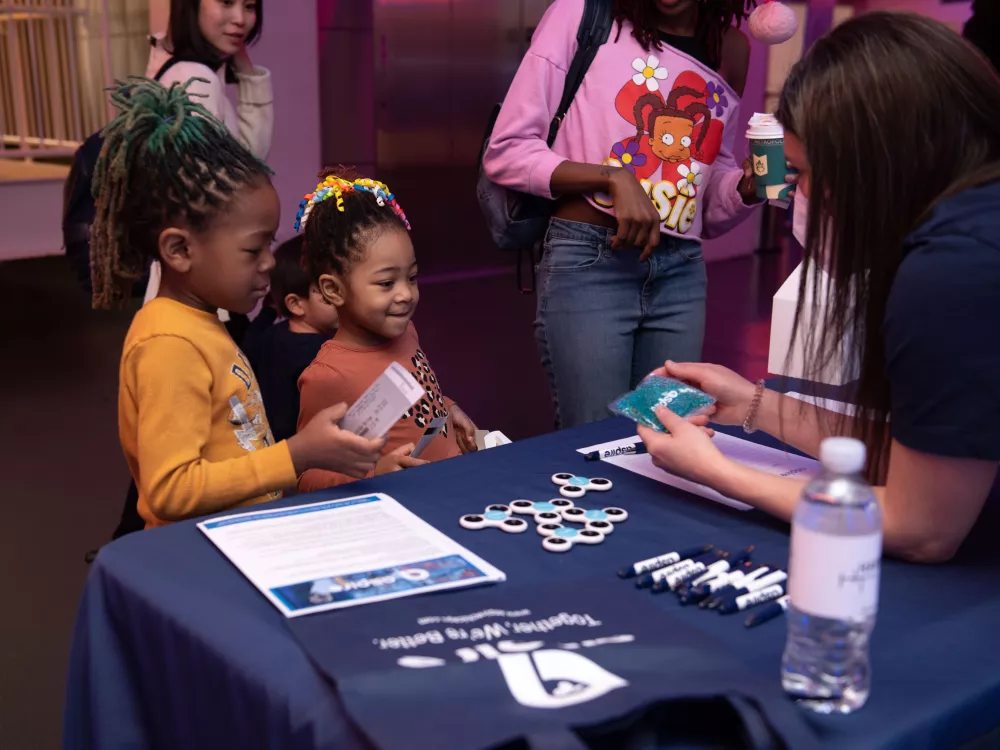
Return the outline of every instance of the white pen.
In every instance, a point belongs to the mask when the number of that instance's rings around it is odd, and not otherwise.
[[[720,614],[730,614],[748,609],[763,603],[777,599],[785,595],[785,588],[784,584],[779,583],[759,589],[753,592],[747,593],[725,603],[719,609]]]

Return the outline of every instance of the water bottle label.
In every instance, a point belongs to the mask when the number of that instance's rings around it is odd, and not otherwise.
[[[797,609],[812,615],[832,619],[860,621],[875,617],[877,612],[882,536],[880,532],[862,536],[837,536],[806,529],[796,525],[792,529],[788,589],[790,603]]]

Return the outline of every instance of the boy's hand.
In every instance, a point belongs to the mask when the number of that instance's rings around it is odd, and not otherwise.
[[[375,476],[395,472],[404,469],[423,465],[428,462],[418,458],[414,458],[410,455],[415,447],[413,443],[409,443],[401,446],[378,460],[375,469]]]
[[[450,410],[450,414],[456,434],[456,438],[459,446],[463,454],[478,451],[475,438],[477,427],[463,410],[455,404]]]
[[[342,403],[319,412],[304,428],[287,441],[297,475],[311,469],[319,469],[337,472],[356,478],[363,478],[375,469],[386,439],[370,440],[341,429],[338,425],[346,413],[348,407]]]

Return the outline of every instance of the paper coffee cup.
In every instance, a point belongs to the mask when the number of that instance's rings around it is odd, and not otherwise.
[[[749,122],[746,137],[750,146],[752,167],[754,175],[757,196],[763,199],[780,200],[786,198],[792,186],[786,182],[787,167],[783,143],[783,128],[772,114],[755,113]]]

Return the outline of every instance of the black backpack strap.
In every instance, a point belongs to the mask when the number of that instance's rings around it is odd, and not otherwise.
[[[555,139],[562,121],[599,49],[608,39],[613,23],[612,0],[585,0],[584,11],[577,34],[578,48],[567,72],[563,95],[549,129],[547,144],[551,147]]]
[[[153,80],[158,82],[176,63],[181,62],[177,57],[171,57],[166,60],[153,77]]]

